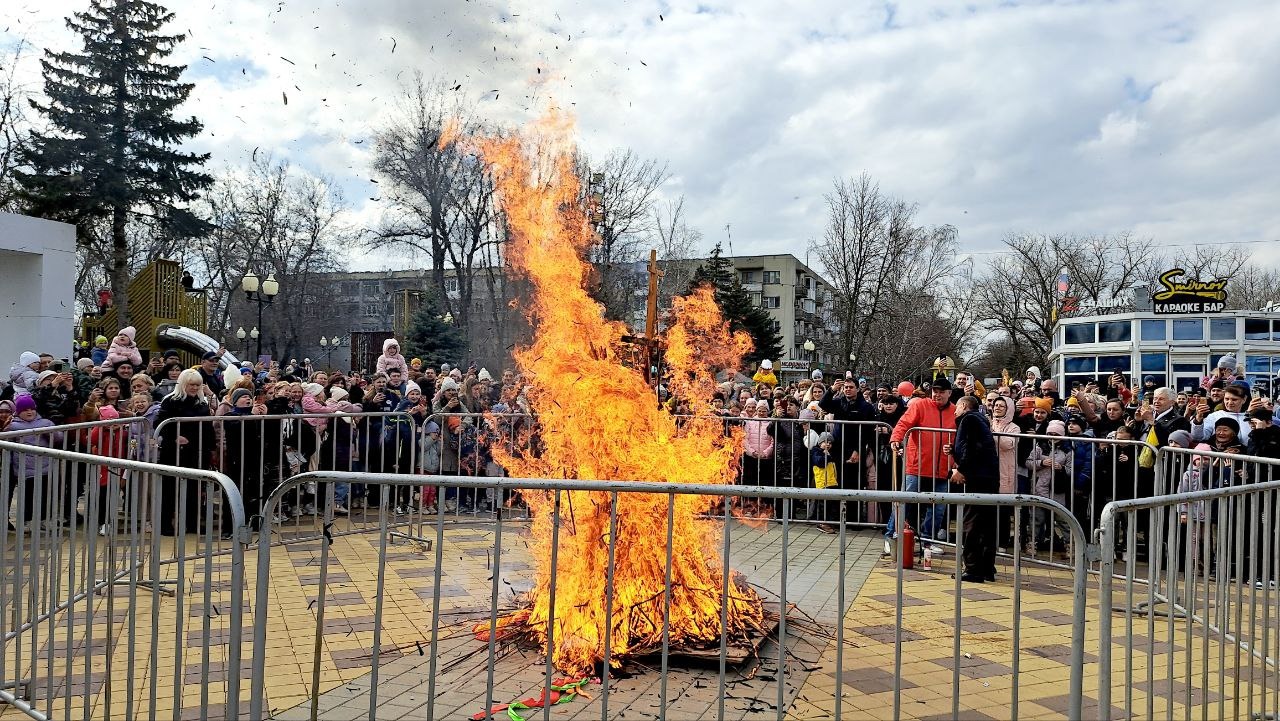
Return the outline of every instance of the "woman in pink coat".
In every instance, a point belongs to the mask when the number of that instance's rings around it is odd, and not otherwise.
[[[1021,432],[1019,427],[1014,421],[1016,414],[1016,405],[1012,397],[989,394],[987,399],[989,412],[991,416],[991,429],[995,437],[999,458],[999,494],[1012,494],[1017,492],[1017,439],[1013,436]],[[997,509],[997,546],[1007,549],[1012,547],[1012,537],[1013,511],[1011,507],[1002,506]],[[1031,509],[1023,509],[1023,521],[1026,522],[1026,515]]]

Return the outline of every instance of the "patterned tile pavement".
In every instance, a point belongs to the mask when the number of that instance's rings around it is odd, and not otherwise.
[[[850,533],[846,550],[846,609],[836,606],[839,549],[835,536],[792,525],[788,537],[787,602],[793,605],[781,702],[789,719],[831,718],[838,691],[845,718],[887,718],[894,710],[894,678],[899,678],[899,716],[912,719],[950,718],[957,697],[961,719],[1011,718],[1058,718],[1066,716],[1071,624],[1070,572],[1024,566],[1020,604],[1019,645],[1015,648],[1011,568],[1001,565],[999,582],[962,588],[959,663],[955,663],[956,596],[950,556],[935,562],[933,571],[904,571],[900,673],[895,674],[895,602],[899,577],[890,561],[880,558],[880,538],[872,532]],[[333,721],[369,717],[372,703],[379,718],[425,718],[436,552],[410,540],[388,545],[382,595],[377,596],[379,544],[376,535],[338,535],[329,547],[323,628],[316,634],[322,542],[299,543],[273,549],[267,620],[267,707],[276,719],[309,718],[315,679],[319,717]],[[230,560],[216,556],[204,584],[204,561],[184,566],[185,599],[137,593],[135,624],[125,610],[131,599],[121,592],[95,600],[95,636],[89,639],[83,610],[49,624],[23,659],[0,659],[8,668],[37,659],[32,697],[54,717],[81,716],[87,702],[91,718],[220,718],[229,638]],[[1135,649],[1131,662],[1118,642],[1114,645],[1113,718],[1127,715],[1235,717],[1249,714],[1232,700],[1263,684],[1261,666],[1231,661],[1236,649],[1179,622],[1132,618]],[[486,655],[467,629],[490,605],[494,534],[486,526],[458,524],[445,531],[437,676],[436,718],[459,718],[483,709],[486,692]],[[779,650],[775,639],[762,646],[760,659],[726,678],[725,714],[729,719],[777,715]],[[767,598],[775,598],[782,586],[781,530],[733,526],[732,561]],[[674,666],[666,676],[666,718],[716,717],[719,703],[716,666]],[[663,713],[661,677],[656,671],[614,681],[609,700],[610,718],[654,718]],[[544,681],[544,663],[536,654],[514,651],[499,659],[495,668],[494,702],[537,695]],[[500,580],[505,605],[530,585],[530,562],[516,523],[505,525]],[[1091,581],[1086,632],[1085,717],[1097,716],[1097,582]],[[241,667],[242,698],[247,698],[251,672],[249,655],[256,554],[246,555],[246,626]],[[600,718],[603,690],[596,685],[585,698],[553,708],[555,718]],[[836,683],[835,625],[843,624],[842,684]],[[375,632],[380,630],[377,684],[370,684]],[[1169,679],[1170,664],[1180,680],[1192,660],[1194,686]],[[1115,638],[1126,634],[1126,616],[1115,615]],[[68,647],[77,660],[69,683],[65,678]],[[161,576],[176,582],[179,569],[170,565]],[[16,716],[15,710],[0,705],[0,718]],[[151,655],[152,628],[158,629],[156,654]],[[1197,668],[1205,658],[1214,660],[1205,674]],[[1221,652],[1229,672],[1216,673]],[[1132,667],[1133,683],[1123,682],[1126,666]]]

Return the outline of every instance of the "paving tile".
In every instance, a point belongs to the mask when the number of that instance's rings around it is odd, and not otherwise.
[[[966,678],[981,679],[1012,674],[1012,668],[1003,664],[992,661],[979,656],[970,654],[969,656],[961,656],[959,660],[960,674]],[[954,672],[956,660],[953,655],[932,660],[932,663]]]

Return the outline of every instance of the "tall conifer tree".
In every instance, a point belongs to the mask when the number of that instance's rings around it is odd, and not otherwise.
[[[778,360],[783,354],[781,335],[773,330],[772,318],[766,311],[752,303],[750,295],[742,286],[730,260],[721,256],[721,246],[717,243],[708,259],[697,268],[690,283],[690,291],[704,284],[711,284],[715,289],[716,300],[732,331],[744,331],[750,335],[754,343],[754,349],[743,361],[753,364],[765,359]]]
[[[22,156],[28,170],[19,175],[22,197],[33,214],[76,224],[80,243],[95,242],[95,226],[109,223],[110,263],[107,271],[122,324],[128,322],[129,222],[144,221],[156,232],[180,239],[205,233],[208,225],[185,208],[213,179],[200,170],[210,155],[180,152],[181,142],[200,133],[202,125],[196,118],[178,119],[173,115],[195,86],[179,81],[186,66],[163,63],[186,35],[161,33],[174,16],[164,6],[143,0],[91,0],[88,10],[65,20],[69,28],[81,36],[83,52],[45,52],[43,67],[45,102],[32,101],[32,106],[48,120],[49,131],[33,131]]]

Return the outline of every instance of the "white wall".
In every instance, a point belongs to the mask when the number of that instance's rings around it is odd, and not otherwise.
[[[0,368],[7,382],[8,369],[17,363],[19,354],[26,350],[51,353],[57,357],[69,357],[72,351],[73,336],[75,264],[75,229],[72,225],[0,212]]]

